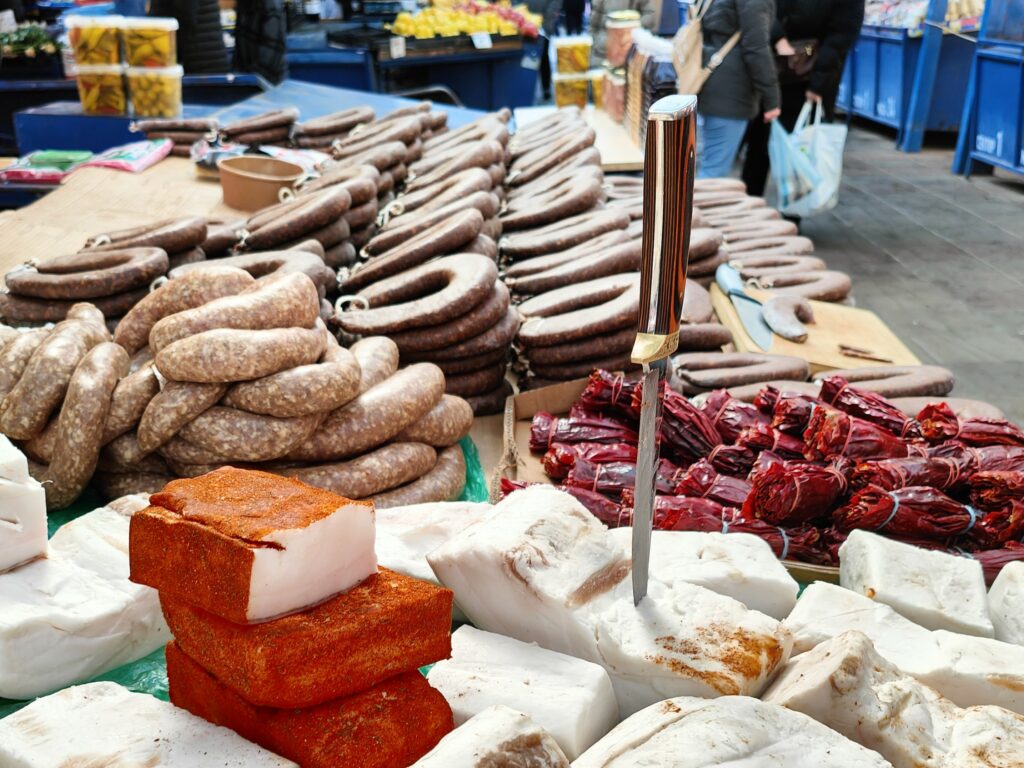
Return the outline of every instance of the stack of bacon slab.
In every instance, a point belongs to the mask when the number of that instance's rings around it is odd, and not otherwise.
[[[132,522],[130,544],[132,579],[158,589],[164,614],[175,638],[166,648],[171,701],[207,721],[233,729],[241,735],[308,768],[343,766],[408,766],[421,757],[453,728],[453,712],[416,669],[450,655],[451,591],[385,570],[378,572],[374,547],[374,511],[371,503],[349,500],[289,478],[227,467],[197,478],[170,482]]]

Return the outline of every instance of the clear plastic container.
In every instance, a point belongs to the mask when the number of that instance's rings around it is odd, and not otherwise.
[[[588,99],[588,92],[591,78],[586,74],[572,74],[556,73],[553,78],[554,82],[554,93],[555,103],[558,108],[574,105],[582,109],[586,107]]]
[[[70,16],[65,19],[70,45],[77,65],[116,65],[120,63],[120,29],[124,17],[112,15],[104,16]]]
[[[588,72],[590,83],[591,100],[595,107],[599,109],[603,108],[603,87],[605,71],[601,69],[596,69]]]
[[[179,27],[178,20],[173,18],[143,17],[127,17],[122,26],[122,38],[124,46],[125,62],[131,67],[168,67],[176,64],[176,33]]]
[[[182,107],[182,86],[183,68],[179,65],[170,67],[158,68],[127,68],[128,88],[134,114],[139,117],[173,117],[180,114]]]
[[[606,24],[606,56],[609,67],[620,67],[624,65],[627,55],[632,44],[633,32],[640,27],[640,14],[635,11],[617,11],[609,15],[609,19]]]
[[[590,60],[592,44],[592,38],[588,35],[555,38],[556,58],[556,70],[560,73],[585,73],[590,67]]]
[[[123,115],[127,113],[127,102],[124,78],[124,68],[121,64],[108,65],[78,65],[76,77],[80,101],[83,111],[90,115]]]

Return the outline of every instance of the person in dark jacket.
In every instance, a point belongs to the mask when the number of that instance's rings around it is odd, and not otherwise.
[[[698,178],[722,177],[728,175],[736,156],[749,120],[758,119],[768,123],[779,115],[780,98],[777,74],[770,42],[771,27],[774,16],[773,0],[715,0],[703,18],[704,66],[737,31],[740,35],[738,43],[724,58],[705,83],[698,98],[697,173]]]
[[[549,100],[551,96],[552,73],[550,58],[550,40],[556,32],[557,22],[562,10],[562,0],[527,0],[527,6],[530,12],[542,15],[540,63],[540,78],[543,96],[544,100]]]
[[[565,17],[565,26],[567,35],[579,35],[583,33],[583,20],[585,9],[585,0],[564,0],[563,6]]]
[[[813,65],[805,75],[795,75],[784,63],[781,78],[781,125],[791,132],[805,101],[821,102],[824,121],[832,121],[839,84],[848,52],[856,41],[863,21],[865,0],[777,0],[778,4],[772,37],[780,61],[785,62],[796,52],[794,46],[813,51]],[[750,195],[763,196],[769,169],[768,147],[769,131],[765,125],[755,120],[748,125],[746,136],[747,149],[742,176]]]
[[[156,17],[172,17],[178,19],[177,44],[178,58],[186,74],[219,74],[229,72],[230,68],[223,36],[219,4],[216,0],[149,0],[149,15]]]
[[[277,84],[287,77],[286,46],[287,24],[283,0],[236,0],[236,25],[234,61],[235,70],[241,72],[253,72],[262,76],[272,83]]]

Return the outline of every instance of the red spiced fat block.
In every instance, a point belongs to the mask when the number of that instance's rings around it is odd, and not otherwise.
[[[349,589],[376,572],[374,511],[371,503],[350,500],[292,479],[257,471],[225,467],[196,478],[171,481],[162,492],[150,496],[151,506],[133,516],[129,530],[131,580],[155,588],[168,597],[187,601],[225,619],[239,623],[262,621],[299,611]]]
[[[252,704],[276,707],[308,707],[370,688],[393,676],[449,657],[451,650],[452,591],[384,569],[350,591],[302,612],[263,623],[239,626],[189,604],[160,594],[164,615],[178,646],[225,685]]]
[[[411,765],[436,745],[454,726],[452,713],[445,699],[417,672],[404,673],[362,692],[305,709],[259,707],[249,703],[205,670],[172,642],[165,649],[171,702],[210,722],[230,728],[245,738],[298,763],[305,768],[399,768]]]

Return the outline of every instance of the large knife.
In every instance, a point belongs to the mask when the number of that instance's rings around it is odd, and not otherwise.
[[[763,350],[767,351],[772,347],[773,333],[764,318],[761,302],[746,294],[742,277],[735,268],[727,264],[722,264],[717,267],[715,278],[717,285],[730,299],[745,330],[755,344]]]
[[[691,225],[695,164],[696,96],[674,95],[656,101],[649,111],[645,150],[641,290],[637,335],[630,359],[643,367],[642,399],[636,475],[632,541],[632,582],[634,603],[638,605],[647,592],[655,490],[655,473],[659,456],[658,429],[662,405],[661,382],[668,370],[668,362],[678,345]]]

